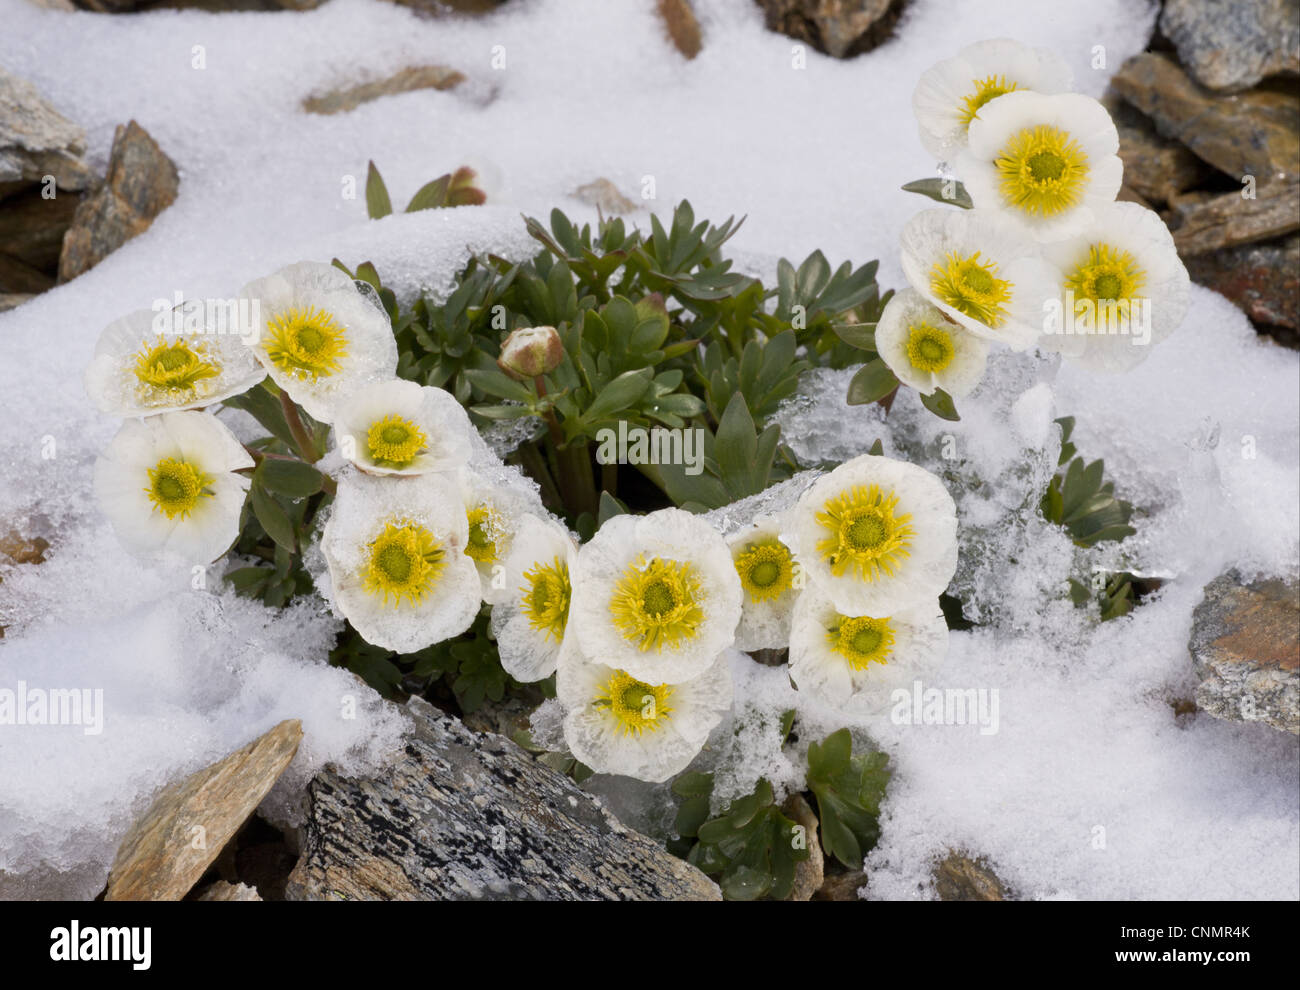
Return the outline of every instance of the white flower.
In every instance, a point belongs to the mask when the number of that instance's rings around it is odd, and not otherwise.
[[[253,460],[226,426],[209,414],[189,411],[169,412],[143,420],[127,420],[95,465],[94,478],[95,493],[122,543],[136,552],[168,554],[203,565],[223,555],[238,537],[241,511],[250,480],[234,471],[253,467]]]
[[[731,708],[732,690],[729,666],[731,650],[720,653],[693,679],[671,684],[642,681],[622,670],[588,659],[574,643],[562,650],[557,673],[557,696],[565,711],[563,726],[565,740],[573,756],[597,772],[619,774],[650,782],[661,782],[683,770],[702,749],[712,731]]]
[[[735,636],[735,647],[740,650],[779,649],[788,645],[792,610],[803,580],[793,555],[780,538],[780,521],[773,516],[759,516],[747,527],[731,537],[727,542],[742,586],[742,612]]]
[[[990,101],[1008,92],[1025,90],[1050,94],[1068,91],[1071,87],[1071,73],[1065,62],[1049,50],[1028,47],[1014,40],[998,39],[978,42],[964,48],[955,56],[938,63],[921,75],[913,95],[912,104],[918,122],[921,142],[928,151],[944,161],[966,144],[968,127],[979,111]]]
[[[928,396],[940,387],[951,396],[960,397],[969,393],[983,376],[989,347],[988,343],[947,318],[941,310],[913,289],[905,288],[893,296],[884,308],[876,327],[875,342],[878,353],[900,381]]]
[[[318,421],[332,424],[337,404],[365,385],[395,377],[398,350],[387,315],[359,291],[352,279],[332,265],[302,261],[245,286],[240,296],[258,301],[262,322],[253,350],[276,384]]]
[[[1025,350],[1036,344],[1044,319],[1044,303],[1058,296],[1060,273],[1040,257],[1039,246],[1011,221],[994,211],[978,210],[935,209],[920,212],[906,223],[901,238],[901,265],[910,285],[950,318],[977,336],[1007,344],[1014,350]]]
[[[1097,209],[1093,223],[1078,236],[1045,248],[1047,255],[1062,272],[1060,320],[1056,327],[1049,326],[1039,345],[1060,351],[1068,358],[1093,369],[1114,372],[1125,371],[1146,359],[1152,346],[1172,334],[1181,324],[1189,304],[1189,276],[1177,253],[1172,236],[1159,215],[1135,203],[1119,202]]]
[[[497,642],[503,668],[519,682],[539,681],[553,673],[565,638],[572,596],[571,574],[577,558],[577,547],[565,528],[557,522],[530,516],[525,519],[510,550],[503,561],[507,594],[492,607],[490,629]]]
[[[914,465],[880,456],[863,455],[846,462],[818,480],[805,491],[787,517],[786,543],[792,548],[809,580],[823,591],[840,611],[849,615],[889,615],[901,609],[937,598],[945,590],[955,571],[957,557],[955,505],[939,478]]]
[[[125,418],[202,407],[243,392],[262,380],[267,374],[239,334],[209,325],[203,305],[191,300],[170,311],[139,310],[116,320],[103,330],[96,345],[94,356],[84,375],[85,388],[99,411]]]
[[[1090,221],[1094,208],[1114,201],[1122,181],[1123,165],[1118,156],[1118,132],[1106,109],[1095,99],[1075,93],[1052,95],[1015,91],[987,103],[970,127],[968,148],[958,158],[957,169],[975,207],[1002,209],[1042,242],[1058,240],[1078,232]]]
[[[462,468],[457,475],[459,488],[468,526],[468,540],[463,551],[473,562],[480,577],[482,600],[494,604],[509,596],[513,590],[503,562],[511,550],[517,533],[527,521],[537,522],[537,517],[529,512],[530,506],[520,494],[502,485],[492,485],[481,475],[469,468]]]
[[[927,671],[947,654],[948,628],[935,599],[879,617],[841,613],[819,590],[811,589],[800,598],[795,608],[791,635],[789,670],[797,689],[833,706],[844,707],[850,702],[878,707],[889,703],[892,690],[902,686],[910,687],[913,679]]]
[[[583,652],[649,683],[676,683],[698,676],[732,643],[741,614],[741,584],[726,545],[719,533],[703,520],[683,510],[669,508],[643,515],[621,515],[610,518],[579,552],[574,577],[570,620]]]
[[[341,476],[332,512],[324,531],[321,545],[329,570],[335,604],[356,630],[370,644],[403,653],[413,652],[464,632],[472,623],[480,608],[479,581],[472,562],[462,553],[468,536],[464,512],[456,491],[434,474],[399,479],[373,477],[349,471]]]
[[[336,441],[343,456],[364,471],[373,474],[412,475],[456,469],[469,460],[472,424],[460,403],[445,390],[398,379],[367,385],[343,401],[337,408],[334,423]]]

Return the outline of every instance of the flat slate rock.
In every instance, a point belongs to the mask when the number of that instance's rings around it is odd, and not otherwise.
[[[402,758],[370,778],[345,778],[327,768],[309,784],[309,814],[303,829],[303,852],[286,886],[287,900],[720,900],[718,887],[693,866],[669,854],[658,843],[621,825],[597,800],[502,736],[476,732],[417,698],[407,705],[413,728]]]
[[[1248,88],[1266,77],[1279,73],[1300,73],[1300,4],[1295,0],[1234,0],[1229,5],[1220,0],[1165,0],[1160,20],[1160,29],[1176,47],[1180,60],[1203,85],[1217,90],[1234,91]]]
[[[212,765],[168,786],[134,825],[121,844],[109,875],[106,900],[180,901],[190,891],[267,794],[294,757],[303,734],[300,721],[287,719],[253,742]]]
[[[87,188],[94,178],[84,160],[85,134],[83,129],[66,118],[42,97],[32,84],[0,68],[0,197],[32,183],[42,183],[47,175],[54,176],[58,190],[79,190]]]
[[[1200,684],[1196,691],[1197,707],[1218,718],[1234,721],[1259,722],[1300,736],[1300,586],[1274,578],[1246,584],[1237,572],[1229,571],[1206,586],[1204,599],[1194,610],[1189,649]]]

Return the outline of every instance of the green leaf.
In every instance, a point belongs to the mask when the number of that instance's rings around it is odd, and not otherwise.
[[[972,208],[973,204],[963,184],[955,180],[934,177],[907,183],[900,188],[905,191],[921,194],[941,203],[957,206],[966,209]]]
[[[304,498],[320,492],[323,479],[321,472],[311,465],[301,461],[267,457],[255,471],[256,478],[268,491],[295,499]]]
[[[377,219],[388,215],[393,212],[389,195],[383,179],[373,161],[369,161],[365,195],[368,214],[371,219]]]
[[[496,368],[467,368],[462,371],[462,377],[481,390],[490,395],[523,403],[533,402],[534,395],[523,383],[511,378]]]
[[[725,899],[754,900],[763,897],[784,899],[792,888],[796,863],[808,858],[807,837],[801,827],[784,816],[774,804],[772,786],[762,778],[750,795],[735,799],[723,814],[696,826],[698,840],[687,859],[706,873],[717,877]],[[695,804],[683,824],[691,828],[699,809]],[[701,789],[700,783],[690,782],[689,789]]]
[[[872,352],[876,352],[875,337],[876,323],[849,324],[837,324],[832,325],[833,332],[844,342],[855,348]]]
[[[934,414],[947,421],[958,421],[960,417],[957,412],[952,398],[942,388],[936,388],[931,395],[919,394],[920,400],[923,406]]]
[[[273,436],[291,448],[296,448],[296,442],[284,416],[283,409],[277,397],[271,394],[265,387],[255,386],[243,394],[222,400],[224,405],[243,410],[249,413]]]
[[[852,405],[868,404],[883,399],[899,387],[899,381],[883,360],[878,358],[862,366],[850,381],[846,403]]]
[[[446,207],[449,189],[452,179],[451,174],[445,174],[427,183],[418,190],[406,207],[405,212],[409,213],[427,209]]]
[[[891,774],[886,768],[888,756],[881,752],[852,756],[850,731],[846,728],[833,733],[820,743],[812,743],[809,748],[807,782],[817,801],[824,850],[851,870],[860,869],[864,858],[879,839],[878,813]]]
[[[258,522],[272,539],[276,543],[292,553],[297,553],[296,539],[293,527],[285,511],[278,502],[259,485],[255,483],[251,488],[251,505]]]
[[[599,502],[597,525],[603,525],[609,518],[629,512],[627,506],[617,498],[606,491],[601,490]]]
[[[743,395],[737,392],[730,400],[719,424],[715,440],[715,452],[723,484],[731,491],[741,497],[754,494],[750,473],[755,462],[757,445],[754,423]]]
[[[637,370],[625,372],[612,380],[599,392],[590,406],[583,412],[582,417],[587,424],[594,424],[632,405],[644,394],[649,386],[654,373],[654,368],[645,368]]]

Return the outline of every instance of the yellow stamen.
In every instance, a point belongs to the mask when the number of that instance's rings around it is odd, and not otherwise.
[[[935,296],[956,310],[992,328],[999,328],[1006,320],[1006,305],[1011,299],[1013,283],[998,277],[998,264],[992,260],[981,260],[981,252],[977,251],[965,257],[956,252],[950,252],[941,263],[936,263],[931,270],[931,288]]]
[[[134,371],[142,387],[163,390],[170,393],[195,392],[199,382],[216,377],[220,374],[220,363],[202,344],[192,347],[186,340],[158,341],[151,345],[147,340],[142,342],[141,350],[137,353]]]
[[[301,310],[293,307],[268,320],[266,350],[271,361],[285,373],[301,379],[316,379],[330,376],[342,368],[342,360],[347,354],[347,334],[329,312],[311,307]]]
[[[856,485],[829,499],[815,518],[830,534],[816,544],[816,549],[830,565],[833,574],[838,577],[851,570],[860,580],[870,582],[894,575],[900,563],[908,557],[913,531],[909,524],[910,514],[894,515],[899,500],[895,493],[883,494],[877,484],[868,486]]]
[[[641,555],[624,573],[617,583],[609,605],[613,620],[625,637],[641,651],[675,649],[696,636],[705,614],[697,602],[700,592],[699,582],[690,563],[654,558],[647,562]]]
[[[886,664],[895,642],[895,636],[888,618],[852,617],[837,614],[835,624],[827,630],[827,638],[832,650],[844,656],[853,670],[863,670],[871,663]]]
[[[657,731],[661,723],[668,720],[674,710],[667,704],[674,691],[672,685],[663,684],[656,686],[639,681],[621,670],[615,672],[601,693],[593,703],[598,707],[607,708],[619,724],[620,731],[625,735],[639,735],[644,731]]]
[[[1067,132],[1048,125],[1042,125],[1020,131],[1011,138],[995,161],[1001,180],[1001,190],[1007,204],[1037,217],[1050,217],[1069,209],[1079,203],[1089,172],[1087,157]]]
[[[953,360],[955,353],[952,334],[948,331],[928,324],[917,324],[909,327],[906,351],[909,363],[916,369],[923,372],[939,372],[945,369]]]
[[[169,519],[177,518],[186,519],[197,506],[200,499],[215,495],[209,488],[215,480],[196,466],[179,458],[163,458],[154,468],[148,469],[149,487],[144,489],[155,509],[161,512]]]
[[[793,577],[793,558],[787,547],[774,537],[746,544],[733,559],[743,587],[750,600],[755,602],[775,599],[791,588]]]
[[[551,563],[539,562],[523,573],[526,583],[523,587],[522,609],[533,628],[558,641],[562,640],[567,623],[571,596],[571,588],[568,564],[558,555]]]
[[[1007,80],[1005,76],[991,75],[984,79],[972,80],[972,91],[963,98],[960,114],[963,125],[968,126],[983,106],[992,100],[1017,88],[1017,82]]]
[[[395,415],[389,415],[372,424],[367,435],[368,449],[375,463],[381,466],[400,469],[409,466],[427,446],[427,437],[416,423]]]
[[[434,587],[445,565],[445,551],[432,532],[418,524],[393,520],[387,523],[384,530],[370,545],[370,553],[363,580],[364,588],[373,594],[382,595],[385,605],[392,597],[394,607],[399,607],[404,599],[415,605]]]

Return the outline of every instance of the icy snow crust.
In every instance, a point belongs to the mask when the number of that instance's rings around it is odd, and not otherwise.
[[[750,216],[732,245],[749,270],[770,276],[778,254],[798,260],[819,246],[832,261],[881,259],[881,285],[901,287],[897,233],[927,201],[896,190],[935,167],[916,139],[910,92],[923,69],[977,38],[1008,36],[1056,50],[1072,64],[1078,90],[1099,96],[1111,71],[1148,39],[1156,10],[1125,0],[996,3],[913,2],[890,45],[847,63],[806,52],[806,69],[792,69],[792,40],[766,32],[751,0],[696,0],[706,45],[688,64],[667,43],[648,1],[521,0],[479,21],[430,21],[376,0],[333,0],[313,12],[219,14],[169,10],[126,17],[47,11],[17,0],[0,0],[0,60],[88,130],[90,158],[102,169],[116,124],[137,118],[181,168],[181,196],[147,231],[84,276],[0,317],[1,523],[52,539],[47,564],[2,569],[0,685],[104,688],[105,732],[89,737],[76,727],[0,728],[0,896],[94,896],[122,833],[165,781],[220,757],[288,716],[303,718],[306,739],[270,810],[289,817],[304,778],[327,760],[357,771],[398,748],[398,727],[358,682],[324,662],[337,620],[321,600],[278,613],[220,592],[219,572],[144,568],[120,549],[90,496],[91,463],[118,425],[93,410],[79,382],[103,325],[160,297],[232,297],[245,282],[300,259],[372,261],[404,300],[445,289],[470,248],[521,257],[533,250],[518,213],[595,218],[568,193],[599,175],[636,197],[652,175],[660,215],[688,196],[701,217]],[[1180,725],[1169,703],[1194,691],[1185,643],[1202,584],[1227,566],[1290,575],[1298,568],[1297,354],[1260,342],[1236,308],[1198,288],[1186,324],[1131,375],[1105,379],[1035,356],[994,351],[984,385],[959,404],[961,423],[941,423],[905,392],[891,413],[842,405],[849,373],[816,372],[782,415],[788,441],[809,468],[831,466],[881,440],[886,451],[938,471],[957,501],[963,543],[954,587],[982,628],[954,635],[939,687],[999,689],[999,731],[845,717],[794,693],[784,670],[733,658],[737,706],[700,763],[719,765],[718,800],[747,791],[762,774],[782,792],[800,788],[806,744],[845,724],[890,752],[894,772],[866,896],[927,898],[932,861],[952,847],[987,856],[1021,896],[1065,898],[1300,897],[1297,740],[1270,729],[1198,716]],[[1055,468],[1058,415],[1077,416],[1074,440],[1088,459],[1104,456],[1118,492],[1149,511],[1124,545],[1084,554],[1035,514],[1032,503]],[[492,205],[366,220],[363,189],[367,158],[376,159],[399,209],[423,182],[468,160],[498,174]],[[297,104],[310,93],[424,63],[450,64],[471,80],[457,91],[393,96],[334,117],[303,114]],[[1098,626],[1063,599],[1063,576],[1116,566],[1169,576],[1167,585],[1130,617]],[[646,827],[668,827],[665,789],[595,777],[592,787],[641,806]],[[776,492],[713,516],[726,532],[797,497],[815,469]],[[780,750],[779,713],[799,710],[794,752]],[[347,694],[360,702],[355,720],[339,717]],[[1108,68],[1090,67],[1099,44]]]

